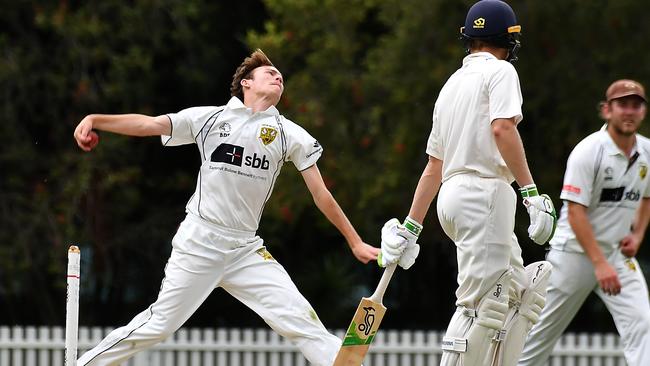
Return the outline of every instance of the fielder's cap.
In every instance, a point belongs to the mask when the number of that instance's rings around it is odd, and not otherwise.
[[[609,86],[606,92],[606,99],[608,103],[612,100],[632,95],[637,96],[647,102],[647,100],[644,88],[640,83],[633,80],[626,79],[622,79],[614,82]]]

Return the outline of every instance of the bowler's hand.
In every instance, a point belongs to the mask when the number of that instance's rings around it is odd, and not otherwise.
[[[365,264],[369,263],[368,262],[377,260],[378,256],[380,252],[380,249],[363,242],[360,243],[355,245],[351,248],[354,256],[356,257],[356,259]]]
[[[611,295],[615,295],[619,294],[622,286],[621,286],[616,270],[607,261],[603,261],[596,265],[595,266],[595,275],[600,287],[606,294]]]
[[[97,146],[99,141],[99,137],[97,133],[92,130],[93,126],[91,118],[87,116],[78,124],[74,132],[74,137],[78,145],[82,150],[86,151],[90,151]]]
[[[635,235],[631,233],[626,236],[620,241],[620,249],[622,254],[629,258],[635,257],[639,249],[642,239]]]

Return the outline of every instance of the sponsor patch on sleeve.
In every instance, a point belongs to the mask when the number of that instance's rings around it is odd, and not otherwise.
[[[322,152],[323,149],[319,142],[316,140],[315,140],[312,146],[315,149],[310,152],[306,154],[305,158],[309,158],[313,155]]]
[[[567,184],[562,186],[562,192],[564,192],[572,194],[580,194],[581,192],[581,188],[571,185]]]

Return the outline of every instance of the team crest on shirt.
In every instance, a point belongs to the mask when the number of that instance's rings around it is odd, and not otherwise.
[[[636,271],[636,269],[637,269],[635,264],[630,258],[626,258],[628,259],[625,259],[625,265],[632,271]]]
[[[277,135],[277,131],[274,127],[270,126],[263,125],[260,130],[260,134],[259,137],[264,145],[268,145],[274,141]]]
[[[641,179],[643,179],[646,177],[648,170],[648,168],[646,164],[641,163],[639,169],[639,174]]]

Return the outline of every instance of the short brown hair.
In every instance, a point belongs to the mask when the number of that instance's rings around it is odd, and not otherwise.
[[[250,79],[252,75],[252,71],[261,66],[274,66],[268,57],[264,53],[261,49],[256,49],[250,56],[245,58],[244,60],[236,70],[231,85],[231,96],[235,96],[243,101],[243,91],[241,83],[241,80],[246,79]]]

